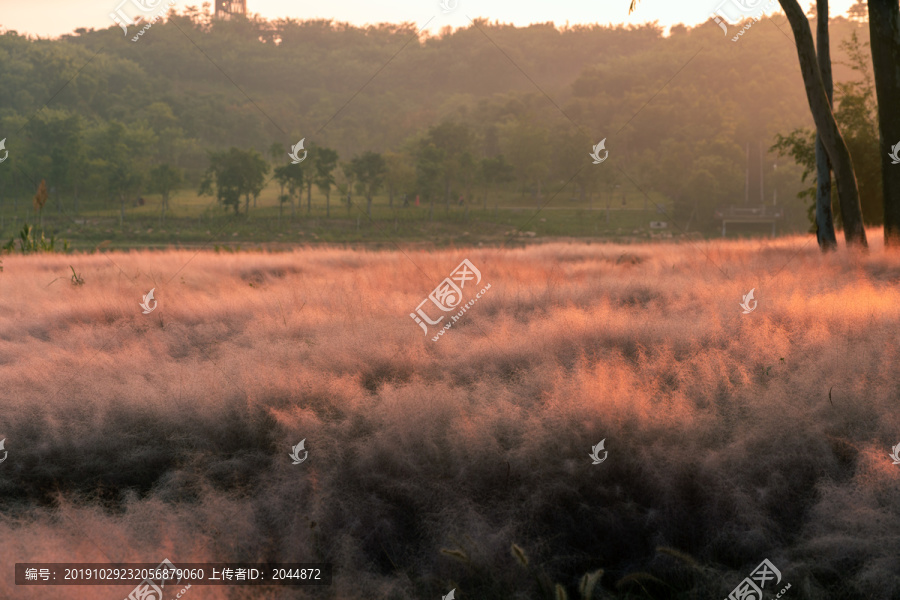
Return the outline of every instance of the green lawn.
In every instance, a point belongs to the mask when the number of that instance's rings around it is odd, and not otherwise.
[[[672,204],[661,196],[652,195],[652,202],[639,192],[615,191],[607,215],[605,195],[579,202],[566,190],[545,192],[540,201],[529,193],[497,192],[490,196],[486,211],[481,196],[466,207],[437,201],[430,221],[428,203],[403,207],[401,199],[395,196],[392,208],[384,192],[373,199],[371,219],[366,213],[366,199],[356,194],[350,207],[337,191],[331,195],[330,219],[326,217],[325,197],[314,188],[309,213],[305,192],[292,217],[290,204],[286,204],[279,219],[277,185],[269,185],[250,207],[249,214],[234,215],[208,196],[197,196],[195,189],[183,190],[170,198],[170,209],[164,222],[160,223],[161,197],[144,194],[144,206],[127,205],[121,226],[119,204],[82,198],[76,215],[72,199],[64,198],[61,213],[54,197],[48,201],[44,211],[44,230],[70,241],[74,249],[90,249],[100,245],[119,248],[214,245],[298,243],[366,243],[421,242],[441,246],[451,244],[503,243],[546,237],[650,237],[650,221],[671,221]],[[4,242],[17,234],[24,222],[35,224],[39,221],[29,202],[19,199],[17,212],[13,199],[3,198],[0,204],[0,241]],[[668,214],[658,212],[654,202]]]

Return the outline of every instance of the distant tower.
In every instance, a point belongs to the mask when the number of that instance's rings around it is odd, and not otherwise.
[[[246,0],[215,0],[215,18],[228,19],[235,15],[246,16]]]

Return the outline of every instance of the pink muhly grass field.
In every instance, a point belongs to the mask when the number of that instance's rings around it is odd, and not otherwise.
[[[458,600],[549,598],[558,583],[575,600],[584,574],[604,569],[591,598],[722,598],[766,558],[782,572],[788,599],[900,598],[900,469],[887,455],[900,440],[900,255],[886,254],[877,240],[868,254],[820,254],[813,239],[799,236],[769,240],[634,245],[553,243],[525,248],[387,252],[310,248],[283,253],[219,253],[179,250],[97,254],[4,256],[0,284],[0,432],[9,456],[0,468],[0,598],[123,599],[133,586],[16,587],[12,575],[15,562],[331,562],[336,572],[331,588],[193,587],[184,598],[438,599],[455,587]],[[492,288],[435,343],[410,318],[410,313],[466,257]],[[305,437],[309,460],[292,466],[290,448]],[[592,466],[590,448],[605,438],[607,461]],[[746,316],[738,304],[752,287],[759,306]],[[138,305],[152,287],[158,306],[146,316]],[[70,265],[85,283],[72,285]],[[528,564],[510,552],[516,543]]]

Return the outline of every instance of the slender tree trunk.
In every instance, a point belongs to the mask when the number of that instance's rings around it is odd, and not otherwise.
[[[367,215],[370,219],[371,217],[372,196],[372,194],[371,196],[371,192],[370,194],[367,194]]]
[[[893,145],[900,144],[900,7],[897,0],[868,0],[870,41],[878,106],[882,173],[885,246],[892,248],[900,248],[900,165],[894,164],[889,156]]]
[[[330,218],[330,190],[326,190],[326,218]]]
[[[388,185],[389,199],[389,208],[393,208],[394,189],[394,185],[390,185],[389,187]]]
[[[850,154],[832,113],[817,62],[816,52],[809,23],[797,0],[779,0],[793,31],[808,101],[816,127],[834,170],[844,228],[844,237],[848,245],[867,247],[866,233],[863,226],[857,181]]]
[[[689,230],[694,217],[697,211],[697,206],[698,202],[699,201],[695,200],[692,211],[690,215],[687,223],[685,228],[685,232],[686,234]]]
[[[815,152],[817,176],[816,201],[815,215],[817,228],[817,239],[819,247],[823,251],[836,249],[837,245],[833,219],[831,188],[831,167],[824,146],[818,132],[816,136]],[[817,0],[817,34],[816,41],[818,65],[821,73],[825,90],[828,97],[829,105],[833,107],[833,83],[830,53],[829,18],[828,0]]]
[[[311,183],[307,185],[307,214],[310,215],[311,213]]]

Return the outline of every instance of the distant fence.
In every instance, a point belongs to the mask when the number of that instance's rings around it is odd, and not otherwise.
[[[714,214],[714,219],[722,221],[722,236],[726,236],[726,228],[728,223],[772,223],[772,235],[775,237],[776,221],[784,218],[783,207],[777,206],[762,205],[753,207],[739,206],[725,206],[717,208]]]
[[[783,208],[779,206],[767,206],[747,207],[734,206],[720,207],[715,211],[715,219],[720,220],[724,219],[737,222],[741,221],[748,222],[767,222],[774,219],[779,219],[783,218]]]

